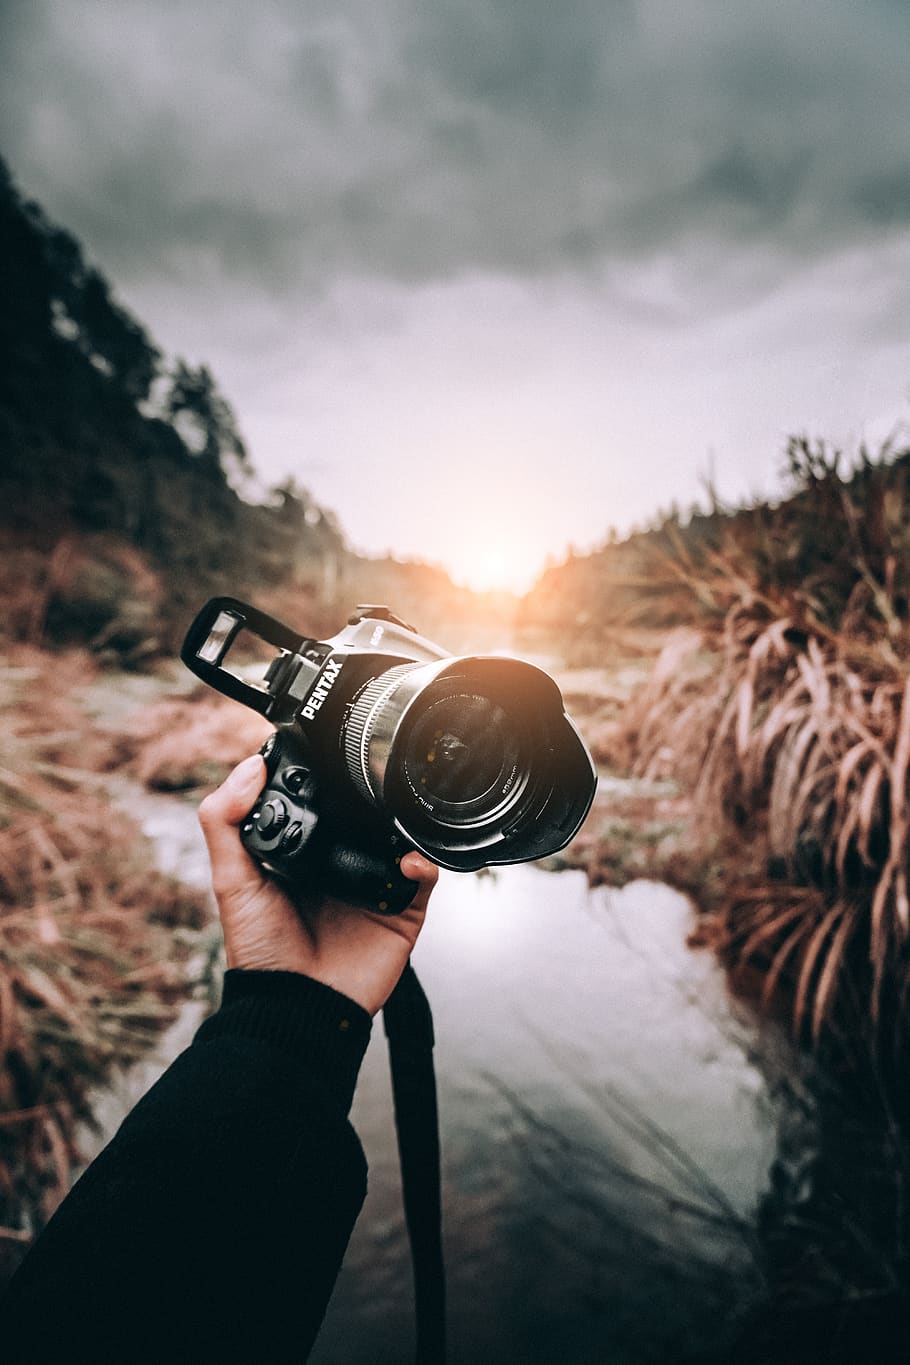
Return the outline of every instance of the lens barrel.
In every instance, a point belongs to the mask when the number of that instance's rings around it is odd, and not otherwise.
[[[386,758],[400,710],[393,701],[401,680],[424,666],[414,663],[392,668],[372,679],[361,691],[344,725],[344,751],[347,768],[356,788],[372,803],[382,803],[382,767],[378,767],[379,760]],[[375,777],[372,772],[378,768]]]

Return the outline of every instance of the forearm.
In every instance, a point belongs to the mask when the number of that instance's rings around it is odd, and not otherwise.
[[[6,1359],[13,1361],[231,1361],[302,1361],[313,1341],[365,1191],[367,1164],[346,1115],[371,1024],[365,1011],[327,988],[291,973],[227,973],[223,1008],[203,1026],[194,1042],[127,1118],[116,1136],[74,1188],[15,1276],[0,1317]]]

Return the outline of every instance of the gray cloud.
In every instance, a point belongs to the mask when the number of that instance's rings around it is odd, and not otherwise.
[[[910,10],[889,0],[757,0],[741,7],[710,0],[456,0],[170,0],[0,0],[0,108],[6,152],[19,183],[74,232],[165,349],[209,362],[236,408],[260,475],[272,483],[292,473],[338,513],[354,544],[443,559],[462,576],[498,558],[516,579],[571,540],[582,545],[649,517],[658,501],[691,502],[710,449],[726,498],[775,490],[781,444],[790,430],[819,430],[844,443],[884,434],[904,412],[910,272],[907,46]]]
[[[338,276],[375,276],[405,283],[452,279],[472,269],[529,276],[629,257],[686,249],[698,277],[710,276],[718,247],[774,254],[777,268],[904,227],[910,215],[910,179],[905,142],[910,96],[905,74],[910,12],[882,0],[724,6],[705,0],[669,7],[657,0],[566,0],[450,0],[430,7],[413,0],[339,0],[332,4],[137,0],[126,7],[89,0],[37,0],[32,6],[4,7],[2,115],[14,174],[78,232],[115,276],[232,277],[270,290],[311,293]]]

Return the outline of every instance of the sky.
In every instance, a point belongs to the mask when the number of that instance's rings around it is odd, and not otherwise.
[[[210,366],[236,413],[263,488],[293,477],[336,515],[356,549],[430,559],[471,585],[525,588],[545,562],[704,499],[709,480],[728,502],[780,494],[786,436],[805,432],[854,450],[863,439],[874,445],[906,421],[910,381],[910,8],[901,0],[674,0],[329,0],[0,0],[0,147],[20,188],[70,231],[167,353]]]

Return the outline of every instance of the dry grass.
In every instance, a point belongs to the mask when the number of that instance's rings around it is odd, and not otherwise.
[[[66,1189],[79,1158],[75,1135],[78,1122],[90,1119],[90,1088],[105,1081],[111,1070],[141,1056],[171,1021],[187,991],[187,962],[207,913],[201,898],[154,872],[142,835],[120,814],[113,815],[94,769],[108,762],[108,742],[96,735],[87,742],[85,722],[67,695],[72,687],[91,678],[91,665],[79,655],[50,659],[32,650],[12,654],[0,697],[6,722],[0,748],[0,1221],[3,1239],[25,1239],[51,1212]]]
[[[794,502],[729,521],[716,544],[694,550],[682,537],[659,571],[688,594],[691,626],[672,634],[646,686],[624,716],[625,754],[642,777],[675,777],[692,792],[692,835],[704,850],[724,849],[728,860],[720,909],[713,922],[715,941],[744,978],[760,981],[764,1000],[786,1001],[796,1032],[818,1040],[826,1029],[836,1030],[847,996],[863,998],[874,1032],[897,1026],[903,1016],[910,945],[908,858],[910,827],[910,495],[907,457],[894,465],[866,463],[850,484],[840,480],[836,459],[805,443],[790,450],[803,484]]]
[[[637,747],[639,770],[648,777],[675,775],[689,782],[693,797],[693,828],[701,843],[724,843],[731,862],[716,940],[737,966],[762,968],[764,998],[769,1002],[783,985],[792,996],[793,1023],[798,1032],[806,1025],[817,1040],[861,954],[870,965],[869,1010],[874,1024],[880,1020],[887,985],[904,963],[910,930],[907,877],[910,687],[906,679],[865,678],[833,649],[791,631],[786,618],[761,626],[743,649],[743,613],[739,607],[713,673],[705,672],[706,643],[686,635],[671,642],[640,705],[641,714],[631,733]]]
[[[0,639],[39,646],[49,640],[62,644],[81,644],[100,659],[125,667],[140,666],[159,651],[158,629],[164,592],[160,578],[140,553],[128,543],[104,534],[61,534],[47,550],[38,549],[26,536],[0,527],[0,599],[5,604],[0,629]]]
[[[187,699],[166,699],[152,705],[137,720],[129,736],[121,740],[120,751],[128,755],[128,769],[148,788],[161,791],[177,791],[217,785],[237,762],[258,750],[273,729],[268,721],[233,701],[219,697],[209,689],[200,688]]]

